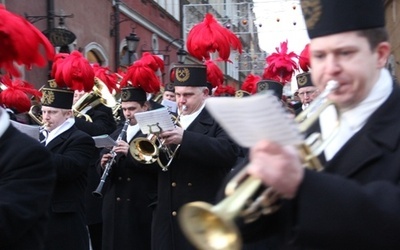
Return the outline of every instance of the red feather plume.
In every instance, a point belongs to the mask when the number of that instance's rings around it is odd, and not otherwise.
[[[310,68],[309,51],[309,44],[306,44],[305,48],[302,51],[299,56],[299,65],[301,69],[305,72],[308,72]]]
[[[52,60],[54,56],[54,48],[48,39],[37,28],[22,17],[6,10],[4,6],[0,4],[0,68],[5,68],[12,76],[20,76],[20,73],[17,67],[15,67],[14,62],[20,65],[25,65],[27,69],[31,69],[32,65],[45,66],[48,60]],[[43,46],[46,55],[40,53],[41,46]]]
[[[235,96],[236,89],[233,87],[229,85],[221,85],[217,87],[217,88],[214,92],[214,96]]]
[[[224,78],[224,76],[222,70],[219,68],[217,64],[210,60],[206,60],[205,64],[207,68],[207,82],[211,83],[212,87],[213,88],[217,87],[223,84]]]
[[[161,83],[153,68],[149,67],[147,61],[137,60],[129,67],[126,74],[120,83],[121,88],[125,87],[129,85],[138,88],[142,88],[145,92],[150,93],[156,93],[160,91]]]
[[[241,87],[241,90],[245,91],[251,94],[255,94],[257,91],[257,84],[261,79],[261,77],[257,75],[249,74],[245,79]]]
[[[267,66],[264,70],[263,79],[269,79],[278,81],[284,84],[290,82],[295,70],[298,70],[298,65],[292,58],[298,58],[297,54],[293,52],[288,53],[288,42],[286,41],[280,44],[280,48],[276,48],[276,52],[273,53],[266,58]]]
[[[5,76],[2,80],[3,83],[6,87],[6,89],[0,92],[0,103],[3,105],[20,113],[27,112],[30,110],[31,105],[31,101],[30,96],[33,96],[39,99],[43,95],[40,91],[35,89],[33,85],[25,81],[18,79],[11,80],[9,76]]]
[[[164,73],[164,62],[159,56],[151,54],[150,52],[146,52],[142,55],[141,59],[144,64],[151,68],[156,72],[156,71],[160,70],[161,73]]]
[[[89,62],[80,52],[75,50],[70,54],[64,54],[56,55],[52,70],[52,75],[56,82],[59,87],[67,87],[73,90],[77,90],[82,91],[89,92],[93,89],[94,83],[94,78],[95,74],[93,69]]]
[[[210,59],[210,53],[219,52],[219,58],[224,61],[229,61],[231,49],[236,50],[240,53],[242,53],[242,45],[239,38],[230,30],[219,24],[212,14],[207,13],[202,23],[197,24],[189,31],[186,45],[189,53],[194,57],[201,61]]]
[[[102,81],[107,87],[110,93],[113,93],[115,90],[116,92],[118,88],[117,86],[118,78],[117,74],[113,73],[108,67],[105,67],[101,66],[97,63],[92,66],[96,77]]]

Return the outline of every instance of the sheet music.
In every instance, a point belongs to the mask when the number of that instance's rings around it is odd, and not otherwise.
[[[266,139],[280,143],[282,145],[295,145],[300,144],[303,140],[303,135],[300,133],[298,124],[294,120],[285,110],[282,105],[274,95],[269,91],[243,98],[225,97],[211,97],[206,100],[206,108],[238,145],[245,147],[250,147],[254,145],[262,139]]]
[[[175,126],[172,120],[172,117],[167,108],[161,108],[153,110],[144,112],[137,113],[134,115],[136,119],[143,134],[158,133],[158,132],[171,130],[175,128]]]
[[[163,99],[161,103],[161,105],[165,106],[167,109],[169,111],[173,113],[177,113],[177,104],[176,102],[165,99]]]
[[[96,136],[91,137],[93,138],[95,142],[95,146],[98,148],[111,148],[118,145],[118,143],[108,135],[106,134],[102,135]]]
[[[37,125],[29,125],[21,123],[11,120],[11,124],[16,128],[23,133],[24,133],[38,141],[39,141],[40,127]]]

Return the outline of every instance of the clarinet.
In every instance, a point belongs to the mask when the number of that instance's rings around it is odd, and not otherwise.
[[[106,179],[108,176],[112,166],[114,162],[114,160],[117,154],[114,150],[111,150],[110,153],[112,154],[112,158],[110,158],[107,162],[105,166],[104,171],[101,177],[100,182],[98,186],[95,191],[92,192],[92,195],[96,197],[101,198],[103,197],[102,190],[105,183]],[[116,141],[118,142],[119,141],[125,136],[127,129],[128,125],[130,124],[130,120],[128,118],[125,122],[121,132],[118,137]]]

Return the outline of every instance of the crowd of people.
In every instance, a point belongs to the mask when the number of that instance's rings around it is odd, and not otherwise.
[[[307,46],[310,69],[296,75],[298,88],[292,98],[283,96],[283,87],[294,74],[296,67],[290,57],[286,63],[291,69],[262,77],[249,75],[242,84],[243,89],[237,90],[220,85],[222,75],[206,57],[204,64],[177,64],[171,69],[169,83],[161,84],[159,75],[164,73],[164,66],[158,57],[147,54],[133,63],[119,81],[119,119],[98,93],[95,99],[83,104],[94,91],[96,82],[103,80],[110,93],[117,88],[116,81],[112,84],[78,52],[54,54],[49,48],[45,56],[54,58],[50,80],[40,91],[40,116],[27,111],[32,103],[31,95],[39,96],[28,83],[11,84],[12,80],[2,78],[0,88],[0,249],[75,250],[122,250],[126,249],[177,250],[201,249],[210,242],[227,243],[226,235],[210,221],[210,228],[198,228],[198,235],[188,236],[179,219],[180,210],[185,204],[201,201],[216,205],[231,195],[224,192],[228,184],[242,172],[262,183],[250,200],[260,197],[265,200],[257,217],[250,220],[240,212],[233,220],[239,240],[224,249],[399,249],[400,209],[400,148],[399,87],[385,67],[391,50],[385,23],[384,2],[380,0],[362,2],[354,0],[300,0],[310,42]],[[206,100],[211,97],[245,98],[269,90],[293,118],[309,108],[332,80],[337,85],[324,98],[336,104],[318,114],[318,120],[307,129],[305,136],[318,133],[322,139],[331,139],[321,153],[310,160],[297,145],[284,145],[264,138],[248,149],[240,146],[206,109]],[[176,110],[169,110],[175,128],[144,133],[135,115],[164,108],[163,101],[176,104]],[[11,77],[20,77],[11,60],[30,66],[42,54],[38,52],[27,58],[0,57],[0,64]],[[35,139],[16,128],[14,122],[36,123],[38,135]],[[99,148],[96,144],[99,135],[108,135],[114,144]],[[38,43],[48,48],[52,45],[41,35],[36,33]],[[0,7],[0,17],[15,16]],[[269,66],[273,65],[280,52],[268,59]],[[102,188],[98,191],[101,198],[92,195],[100,182]],[[205,240],[200,245],[190,237],[199,237]],[[309,169],[315,164],[323,166],[317,171]],[[336,135],[329,138],[335,128]],[[261,192],[267,188],[272,192]]]

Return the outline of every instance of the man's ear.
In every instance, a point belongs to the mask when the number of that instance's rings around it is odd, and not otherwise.
[[[211,95],[211,94],[208,88],[204,88],[203,90],[203,94],[206,96]]]
[[[376,48],[376,52],[378,57],[378,68],[382,68],[385,67],[390,54],[391,47],[389,43],[390,42],[382,42],[378,44]]]

